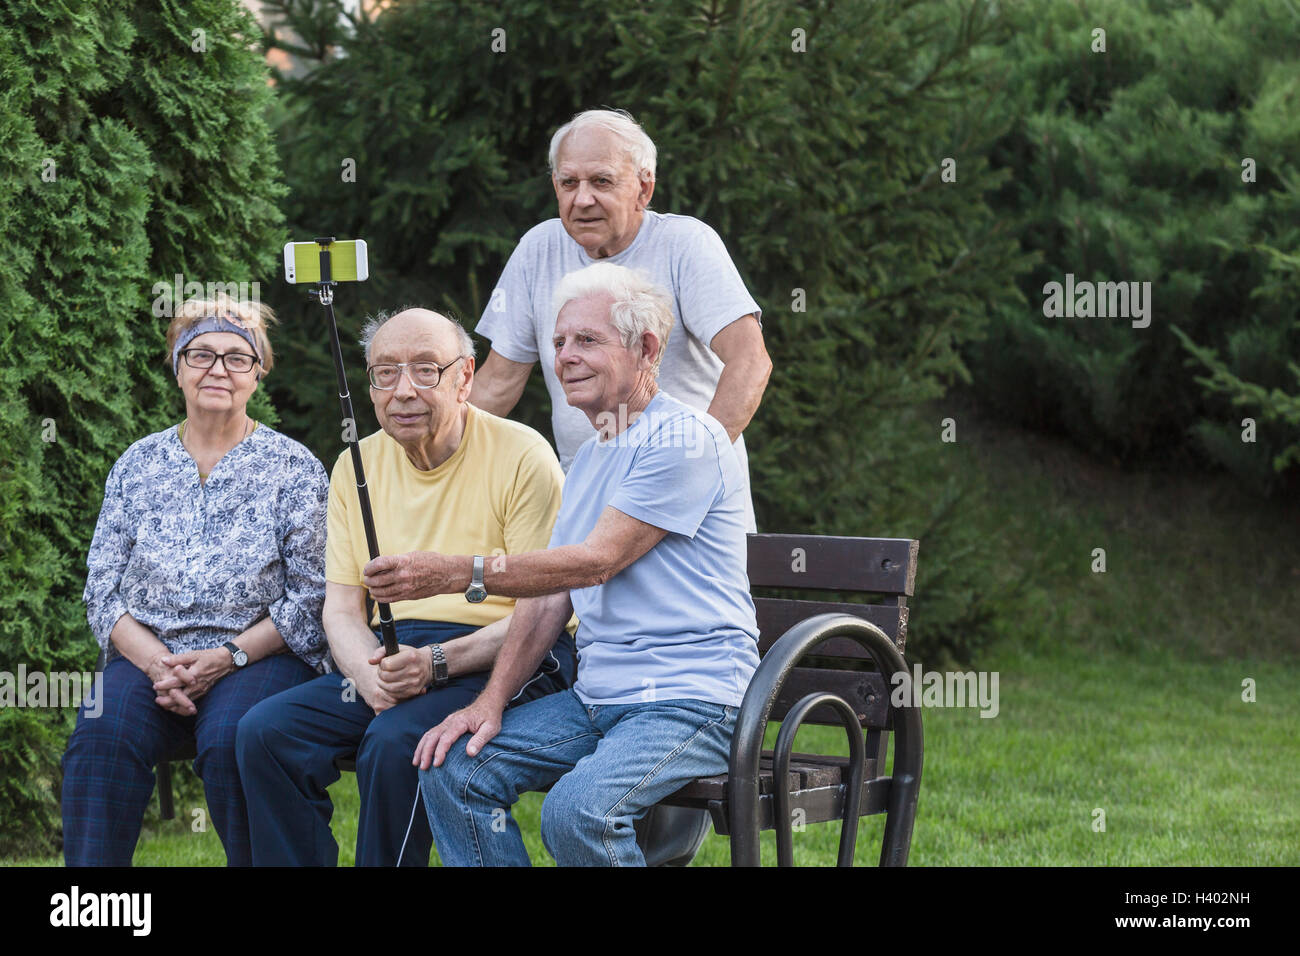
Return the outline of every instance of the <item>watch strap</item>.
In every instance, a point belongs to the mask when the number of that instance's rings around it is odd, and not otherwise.
[[[484,583],[484,556],[475,555],[473,559],[471,581],[465,592],[465,597],[468,602],[476,604],[482,602],[488,596]]]
[[[449,678],[447,662],[444,651],[441,644],[435,643],[430,645],[432,662],[432,679],[429,686],[442,687],[449,683]]]

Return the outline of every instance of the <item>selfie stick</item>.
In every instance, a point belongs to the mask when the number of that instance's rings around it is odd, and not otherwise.
[[[330,255],[329,248],[335,237],[315,239],[322,248],[320,252],[320,283],[311,292],[325,309],[328,320],[331,347],[337,378],[337,385],[344,422],[353,424],[350,430],[352,437],[348,444],[354,469],[357,490],[369,554],[372,560],[380,556],[358,439],[356,437],[355,419],[343,363],[336,320],[333,308],[333,288],[336,283],[331,278]],[[389,603],[376,602],[386,656],[395,655],[399,649]]]

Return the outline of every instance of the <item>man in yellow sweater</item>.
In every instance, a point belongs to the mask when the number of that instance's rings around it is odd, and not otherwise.
[[[330,485],[323,622],[335,671],[269,698],[248,712],[239,724],[236,748],[249,814],[254,865],[335,865],[338,851],[329,826],[333,808],[325,788],[340,777],[333,760],[355,753],[361,802],[356,865],[427,865],[432,840],[410,757],[424,732],[473,700],[487,683],[515,601],[471,587],[465,594],[443,595],[392,604],[400,651],[387,659],[376,633],[377,617],[368,617],[361,571],[369,559],[349,452],[337,459]],[[472,340],[460,325],[433,311],[409,309],[372,320],[363,331],[371,397],[382,429],[359,443],[379,542],[385,555],[425,551],[475,555],[479,571],[515,554],[546,548],[560,504],[563,475],[552,447],[534,430],[470,406],[475,358]],[[514,703],[522,703],[571,686],[576,665],[572,635],[565,630]]]

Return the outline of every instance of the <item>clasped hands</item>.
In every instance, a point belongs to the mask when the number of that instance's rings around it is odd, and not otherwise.
[[[197,713],[195,702],[207,693],[217,681],[235,669],[233,656],[225,647],[175,654],[164,654],[155,659],[147,675],[153,679],[153,688],[157,694],[155,703],[164,709],[182,716],[191,716]]]

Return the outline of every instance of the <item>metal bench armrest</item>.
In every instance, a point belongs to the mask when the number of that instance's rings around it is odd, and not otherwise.
[[[792,626],[764,655],[743,698],[731,744],[728,793],[730,812],[732,862],[734,866],[759,866],[759,775],[764,736],[771,711],[790,672],[812,649],[831,637],[853,638],[870,653],[882,675],[905,674],[909,685],[902,704],[891,703],[896,746],[881,865],[906,865],[922,768],[922,727],[919,709],[911,705],[910,680],[902,655],[886,634],[872,623],[847,614],[821,614]]]

